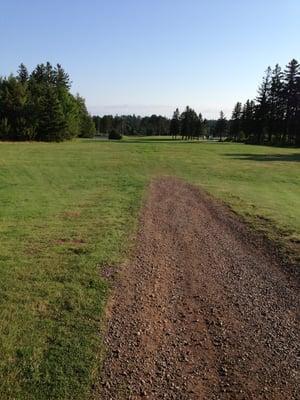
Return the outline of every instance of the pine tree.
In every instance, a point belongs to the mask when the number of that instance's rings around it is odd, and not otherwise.
[[[204,131],[204,121],[201,113],[200,112],[198,116],[197,127],[197,135],[198,141],[202,135],[203,137]]]
[[[70,139],[75,136],[78,136],[82,131],[91,136],[95,129],[91,117],[88,113],[84,103],[79,105],[78,101],[70,92],[71,85],[69,76],[59,63],[54,69],[49,61],[45,64],[38,64],[34,70],[29,74],[23,63],[19,66],[17,75],[6,78],[0,78],[0,138],[3,140],[59,140]]]
[[[190,109],[188,105],[185,110],[181,115],[180,117],[181,129],[182,140],[184,139],[188,139],[189,134],[191,129],[190,122],[189,113],[190,115]]]
[[[293,59],[286,67],[284,81],[285,79],[285,89],[284,87],[286,101],[285,134],[284,140],[289,144],[295,143],[297,134],[297,118],[299,110],[299,88],[300,70],[300,66],[297,60]]]
[[[223,136],[225,136],[227,132],[227,121],[226,119],[223,110],[222,112],[221,110],[219,119],[217,121],[215,131],[217,136],[219,136],[219,140],[222,141]]]
[[[89,114],[86,107],[84,99],[78,95],[77,94],[76,100],[78,105],[79,113],[79,136],[87,138],[91,137],[95,137],[94,136],[96,132],[96,128],[92,118]]]
[[[207,119],[205,119],[203,120],[202,129],[202,135],[206,137],[210,135],[210,131],[209,124]]]
[[[177,139],[177,136],[180,135],[180,113],[178,108],[176,108],[170,123],[170,136],[171,134],[173,139]]]
[[[281,142],[281,139],[284,132],[284,128],[283,125],[285,109],[284,89],[283,74],[279,65],[277,64],[272,72],[271,80],[269,101],[270,103],[269,116],[268,139],[268,143],[271,144],[274,142],[278,144]],[[272,140],[274,136],[275,140]]]
[[[264,76],[263,81],[258,90],[258,95],[256,99],[257,103],[256,110],[256,116],[257,126],[256,133],[254,141],[256,144],[260,144],[264,142],[265,134],[268,133],[270,102],[271,77],[271,69],[269,66],[266,71],[265,78]]]
[[[243,135],[243,139],[247,142],[252,143],[254,142],[256,123],[255,118],[256,107],[255,104],[253,100],[247,100],[243,107],[242,111],[241,122],[241,135]]]
[[[59,99],[58,94],[56,89],[49,86],[46,89],[45,94],[41,101],[41,111],[39,117],[38,130],[37,135],[37,139],[43,141],[57,141],[57,142],[65,140],[67,136],[67,132],[66,130],[67,124]]]
[[[295,141],[295,145],[298,147],[300,147],[300,77],[298,77],[297,80],[297,105],[295,117],[296,124],[295,126],[296,130]]]
[[[199,136],[199,118],[196,112],[188,106],[187,106],[185,110],[181,115],[180,117],[181,127],[181,131],[182,139],[189,140],[200,137]]]
[[[70,78],[68,74],[65,71],[60,64],[57,64],[55,69],[54,72],[54,77],[55,83],[57,87],[61,87],[66,89],[69,90],[71,86]]]
[[[21,63],[18,70],[18,80],[23,84],[24,84],[28,81],[29,75],[28,71],[26,67],[23,63]]]
[[[4,120],[2,127],[2,139],[17,140],[30,140],[34,138],[34,129],[30,129],[30,124],[28,119],[27,108],[28,94],[25,85],[17,78],[11,75],[1,81],[0,96],[0,119]]]
[[[232,116],[230,122],[229,134],[231,139],[237,140],[240,135],[241,131],[241,126],[242,108],[242,104],[239,102],[237,102],[232,113]]]

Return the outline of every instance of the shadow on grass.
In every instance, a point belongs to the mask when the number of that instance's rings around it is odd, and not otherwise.
[[[127,144],[156,144],[160,143],[162,144],[167,143],[167,144],[171,143],[176,144],[181,144],[200,143],[200,141],[181,140],[163,139],[139,139],[135,140],[123,140],[118,143]]]
[[[233,159],[244,160],[268,162],[268,161],[291,162],[300,162],[300,153],[284,154],[249,154],[234,153],[230,153],[225,155]]]
[[[160,144],[158,143],[165,144],[163,143],[170,144],[168,143],[177,144],[182,144],[201,143],[203,144],[220,143],[219,141],[215,140],[183,140],[180,138],[174,139],[166,137],[160,137],[162,138],[157,137],[153,138],[149,137],[149,138],[145,137],[127,138],[129,137],[122,139],[124,140],[109,140],[108,138],[102,137],[97,137],[93,138],[85,139],[80,139],[87,143],[88,142],[99,142],[127,144]]]
[[[221,142],[210,140],[186,140],[176,139],[178,140],[170,139],[164,139],[166,138],[158,139],[152,139],[143,138],[139,139],[128,139],[117,141],[119,140],[110,140],[109,142],[119,143],[124,144],[171,144],[171,143],[175,145],[176,144],[206,144],[219,143]]]

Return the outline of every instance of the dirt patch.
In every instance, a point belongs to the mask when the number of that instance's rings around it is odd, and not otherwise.
[[[66,245],[64,244],[71,245],[82,245],[87,243],[82,239],[69,239],[61,238],[56,241],[57,244],[62,245]]]
[[[121,270],[109,310],[109,318],[105,341],[107,348],[102,371],[102,377],[93,394],[93,399],[154,399],[205,399],[209,400],[224,399],[244,400],[255,399],[299,399],[300,388],[299,375],[299,281],[283,269],[276,252],[262,237],[255,235],[227,208],[196,188],[177,179],[165,178],[154,181],[151,185],[148,199],[141,217],[135,253],[131,261]]]
[[[67,219],[78,218],[82,215],[81,214],[79,211],[66,211],[63,213],[63,217]]]

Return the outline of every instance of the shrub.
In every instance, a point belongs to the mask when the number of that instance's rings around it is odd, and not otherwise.
[[[122,135],[119,133],[115,131],[111,131],[113,132],[110,132],[108,138],[111,140],[120,140],[122,139]]]

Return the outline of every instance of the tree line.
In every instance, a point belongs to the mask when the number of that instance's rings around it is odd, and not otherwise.
[[[107,135],[120,133],[122,135],[130,136],[138,135],[155,136],[153,135],[164,136],[168,136],[169,135],[175,138],[179,137],[183,139],[195,139],[208,134],[209,131],[213,132],[213,129],[209,129],[214,126],[214,121],[208,121],[202,117],[201,113],[197,114],[193,109],[188,106],[181,114],[178,108],[175,111],[171,119],[164,116],[154,114],[150,116],[143,117],[134,115],[112,116],[113,115],[95,116],[93,118],[94,122],[98,134],[103,134]]]
[[[110,115],[98,116],[94,116],[93,119],[98,134],[103,134],[107,135],[114,134],[119,134],[128,136],[141,135],[145,136],[160,135],[169,135],[170,119],[160,115],[154,115],[144,117],[133,115],[114,116]]]
[[[89,137],[94,136],[95,128],[93,121],[87,110],[84,99],[78,95],[74,96],[70,91],[71,85],[70,77],[64,70],[60,64],[53,66],[48,62],[45,64],[38,64],[30,74],[24,64],[21,64],[16,75],[11,74],[7,77],[0,77],[0,140],[24,141],[28,140],[47,141],[60,141],[77,137]]]
[[[215,136],[223,139],[256,144],[285,145],[300,146],[300,65],[294,58],[288,64],[284,70],[277,64],[274,68],[268,67],[255,100],[247,100],[245,104],[237,101],[229,122],[222,111],[218,120],[206,120],[188,105],[182,113],[176,108],[171,119],[160,115],[153,115],[144,117],[133,115],[116,116],[108,115],[91,117],[88,112],[83,98],[70,92],[71,86],[70,78],[59,63],[54,67],[48,62],[44,64],[38,64],[30,74],[25,66],[21,64],[16,75],[10,75],[6,77],[0,77],[0,140],[8,140],[19,141],[24,140],[59,141],[76,137],[93,137],[94,133],[112,135],[169,135],[174,138],[189,139],[198,139],[202,136]]]
[[[98,132],[110,133],[115,131],[127,135],[171,135],[175,140],[178,136],[182,139],[198,139],[202,136],[217,137],[221,140],[228,140],[256,144],[264,144],[286,146],[300,146],[300,65],[297,60],[292,59],[283,70],[277,63],[274,68],[268,67],[262,82],[258,89],[258,96],[252,100],[248,100],[243,104],[237,101],[229,121],[221,110],[219,120],[209,120],[203,119],[201,113],[197,114],[192,108],[188,107],[181,113],[176,109],[171,120],[165,117],[153,115],[151,117],[115,116],[93,117]]]
[[[294,59],[289,62],[284,70],[277,64],[274,68],[268,67],[262,82],[258,89],[258,94],[255,100],[247,100],[245,104],[238,102],[235,106],[228,125],[225,119],[224,131],[230,140],[241,141],[248,143],[260,144],[300,146],[300,64]]]

